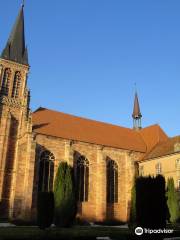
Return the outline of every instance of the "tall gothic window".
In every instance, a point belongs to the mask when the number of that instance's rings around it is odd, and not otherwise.
[[[84,202],[82,201],[88,201],[88,197],[89,181],[89,162],[84,156],[80,156],[77,161],[77,195],[78,201]]]
[[[19,92],[21,81],[21,76],[20,72],[16,72],[14,76],[14,79],[12,93],[12,97],[18,98],[17,97],[19,96]]]
[[[2,84],[2,89],[1,89],[3,94],[7,96],[8,96],[10,83],[11,71],[9,68],[6,68],[4,71],[3,79]]]
[[[54,156],[51,152],[47,151],[43,151],[40,157],[39,166],[39,178],[38,191],[41,192],[49,192],[53,190],[53,186],[54,168],[54,160],[55,160]]]
[[[117,203],[118,201],[118,166],[116,162],[108,159],[107,164],[107,202],[110,203]]]

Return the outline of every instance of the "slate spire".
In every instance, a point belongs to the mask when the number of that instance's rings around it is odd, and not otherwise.
[[[3,51],[2,50],[1,58],[17,62],[18,63],[28,65],[28,56],[27,47],[25,46],[25,42],[24,23],[24,4],[22,4],[21,8],[17,17],[16,21],[10,34],[9,38],[5,47]]]
[[[133,128],[138,129],[142,128],[141,127],[141,121],[142,115],[140,111],[140,109],[138,97],[137,90],[135,93],[134,104],[134,106],[132,115],[133,119]]]
[[[141,118],[142,116],[140,110],[139,102],[137,92],[135,92],[134,104],[133,113],[132,115],[134,119]]]

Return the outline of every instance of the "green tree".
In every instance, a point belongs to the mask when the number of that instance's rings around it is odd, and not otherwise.
[[[75,217],[76,209],[76,205],[74,188],[73,179],[73,174],[72,167],[68,166],[69,165],[65,162],[61,162],[59,165],[58,170],[56,176],[54,187],[54,191],[55,209],[55,225],[58,226],[62,226],[66,227],[71,225],[72,224]]]
[[[170,222],[175,223],[179,217],[179,210],[177,194],[175,189],[174,182],[173,178],[169,178],[167,182],[167,194],[166,192],[167,199],[167,203],[169,211],[170,217]]]

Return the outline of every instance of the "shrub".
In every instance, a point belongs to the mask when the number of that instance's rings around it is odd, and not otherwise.
[[[163,176],[159,175],[156,177],[141,177],[137,178],[136,183],[136,206],[137,224],[140,226],[150,228],[162,228],[166,226],[166,218],[167,208],[165,190],[165,180]]]
[[[37,206],[37,223],[40,228],[43,229],[47,228],[52,224],[54,215],[54,197],[52,192],[40,192],[38,193]]]
[[[55,181],[54,188],[55,208],[55,224],[58,226],[62,226],[66,227],[71,225],[72,224],[75,217],[76,209],[75,195],[74,191],[73,176],[72,168],[65,162],[60,162]]]
[[[173,178],[169,178],[167,182],[167,194],[166,192],[167,199],[167,203],[169,211],[170,217],[169,215],[170,219],[169,219],[171,223],[175,223],[178,220],[179,216],[179,212],[178,199],[176,191],[174,186],[174,182]]]

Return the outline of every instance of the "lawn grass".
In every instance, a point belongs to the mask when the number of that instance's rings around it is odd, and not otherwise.
[[[0,240],[5,240],[16,239],[14,240],[31,239],[35,240],[44,239],[69,239],[67,240],[76,239],[96,239],[96,237],[106,237],[108,236],[112,238],[125,240],[129,238],[130,234],[128,229],[123,229],[108,227],[92,227],[86,226],[88,227],[83,227],[61,228],[52,228],[44,230],[42,230],[37,227],[16,227],[0,228]]]
[[[42,230],[37,227],[26,227],[22,226],[24,227],[12,227],[0,228],[0,240],[9,240],[13,239],[16,240],[20,240],[24,239],[31,240],[29,239],[38,240],[43,239],[48,240],[52,239],[57,240],[55,239],[62,240],[66,239],[69,240],[78,240],[85,239],[87,240],[92,239],[96,239],[96,237],[107,237],[107,236],[114,240],[118,239],[121,240],[148,239],[149,236],[145,236],[142,238],[138,236],[137,237],[128,229],[112,227],[98,227],[82,226],[78,226],[70,228],[52,228],[44,230]],[[173,235],[174,236],[180,236],[180,231],[176,231]],[[165,237],[173,237],[168,235]],[[153,238],[151,239],[155,239],[157,238]]]

